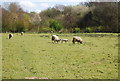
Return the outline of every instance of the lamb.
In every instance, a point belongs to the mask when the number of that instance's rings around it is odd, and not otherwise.
[[[13,35],[11,32],[9,35],[9,39],[12,39]]]
[[[77,42],[78,42],[82,44],[83,42],[83,41],[80,37],[76,36],[74,36],[72,41],[74,45],[76,41]]]
[[[68,39],[60,39],[62,43],[65,42],[65,43],[68,42]]]

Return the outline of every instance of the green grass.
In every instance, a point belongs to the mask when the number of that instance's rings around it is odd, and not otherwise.
[[[8,34],[2,34],[2,53],[3,63],[2,75],[3,79],[23,79],[26,77],[34,77],[32,76],[41,77],[46,77],[50,79],[117,79],[118,77],[118,38],[113,36],[98,37],[94,37],[82,36],[80,37],[84,40],[84,44],[80,44],[76,43],[77,44],[72,44],[72,35],[74,34],[66,34],[69,36],[59,36],[59,38],[65,38],[69,39],[69,43],[61,43],[55,44],[51,43],[51,39],[50,35],[48,34],[26,34],[23,36],[18,35],[20,34],[14,34],[14,36],[12,40],[8,39]],[[48,37],[42,36],[43,35],[49,35]]]

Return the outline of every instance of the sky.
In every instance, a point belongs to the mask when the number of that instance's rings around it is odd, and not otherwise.
[[[78,2],[37,2],[25,1],[21,1],[18,3],[22,6],[24,10],[28,10],[28,13],[30,11],[34,11],[39,13],[40,12],[43,10],[44,10],[50,7],[53,7],[57,4],[66,5],[64,6],[71,5],[76,5],[80,3]]]
[[[72,5],[73,6],[79,4],[80,2],[84,2],[93,1],[93,2],[96,0],[0,0],[0,4],[2,4],[6,2],[18,2],[21,7],[26,11],[29,12],[33,11],[38,13],[50,7],[53,7],[57,4],[66,5],[64,6]]]

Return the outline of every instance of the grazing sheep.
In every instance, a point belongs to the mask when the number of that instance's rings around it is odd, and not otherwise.
[[[59,31],[60,35],[62,32],[63,31]]]
[[[68,42],[68,39],[61,39],[62,44],[64,42]]]
[[[13,34],[10,33],[9,35],[9,39],[12,39],[13,35]]]
[[[54,33],[54,31],[51,31],[51,33]]]
[[[25,32],[21,32],[21,35],[25,34],[23,33]]]
[[[57,42],[61,41],[60,40],[58,36],[56,35],[52,35],[52,41]]]
[[[80,37],[74,36],[72,41],[74,45],[76,41],[77,42],[78,42],[82,44],[83,42],[83,41]]]

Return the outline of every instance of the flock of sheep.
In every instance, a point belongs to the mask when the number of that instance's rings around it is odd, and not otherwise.
[[[66,42],[64,43],[68,42],[68,39],[58,39],[60,38],[56,35],[52,35],[52,41],[55,43],[57,43],[62,42],[60,43]],[[74,45],[76,41],[77,42],[81,44],[83,43],[83,41],[80,37],[76,36],[74,36],[72,40],[72,41]],[[12,40],[13,35],[11,32],[8,36],[10,40],[11,38]],[[25,34],[23,33],[25,32],[21,32],[21,35]]]
[[[61,41],[62,42],[68,42],[68,39],[58,39],[60,38],[56,35],[52,35],[52,41],[53,41],[57,43]],[[74,36],[72,41],[74,45],[76,41],[77,42],[82,44],[83,42],[83,41],[80,37],[76,36]]]
[[[13,34],[11,32],[8,36],[9,39],[12,39],[13,38]],[[25,33],[23,32],[19,33],[22,35]]]

